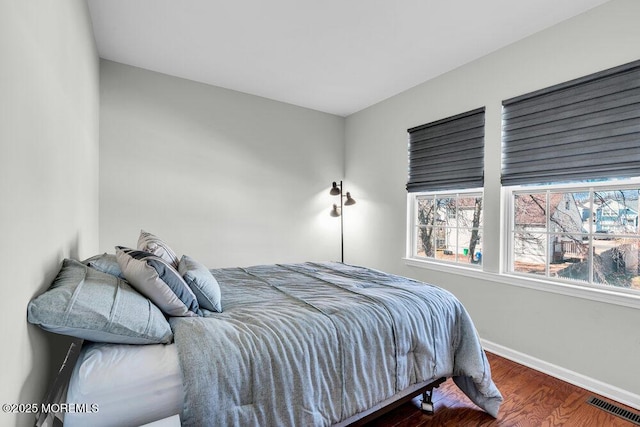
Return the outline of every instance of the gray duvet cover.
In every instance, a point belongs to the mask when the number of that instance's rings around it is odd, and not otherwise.
[[[222,288],[223,313],[208,313],[203,318],[171,318],[184,378],[185,398],[181,419],[184,426],[330,426],[362,412],[414,384],[442,377],[453,377],[455,382],[476,404],[495,417],[503,399],[492,381],[489,367],[472,322],[462,304],[449,292],[431,285],[369,269],[337,263],[304,263],[211,270]]]

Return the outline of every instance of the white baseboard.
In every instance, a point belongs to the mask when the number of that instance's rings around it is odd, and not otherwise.
[[[628,391],[564,368],[492,342],[481,338],[481,343],[485,350],[531,368],[590,391],[636,409],[640,410],[640,395]]]

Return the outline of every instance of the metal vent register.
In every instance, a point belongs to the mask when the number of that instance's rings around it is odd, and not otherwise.
[[[593,396],[587,400],[587,403],[599,408],[603,410],[626,420],[637,425],[640,425],[640,415],[603,400]]]

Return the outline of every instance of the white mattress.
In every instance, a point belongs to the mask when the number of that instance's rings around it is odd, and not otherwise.
[[[73,371],[67,393],[66,402],[70,404],[86,404],[90,410],[92,404],[96,404],[97,411],[66,413],[64,419],[64,427],[85,426],[138,426],[169,417],[176,419],[175,415],[180,413],[184,398],[182,373],[180,369],[175,344],[136,345],[85,343]]]

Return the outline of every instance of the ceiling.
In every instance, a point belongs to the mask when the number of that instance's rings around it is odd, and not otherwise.
[[[557,23],[607,2],[605,0],[238,0],[88,0],[99,56],[105,59],[342,116],[351,114]]]

